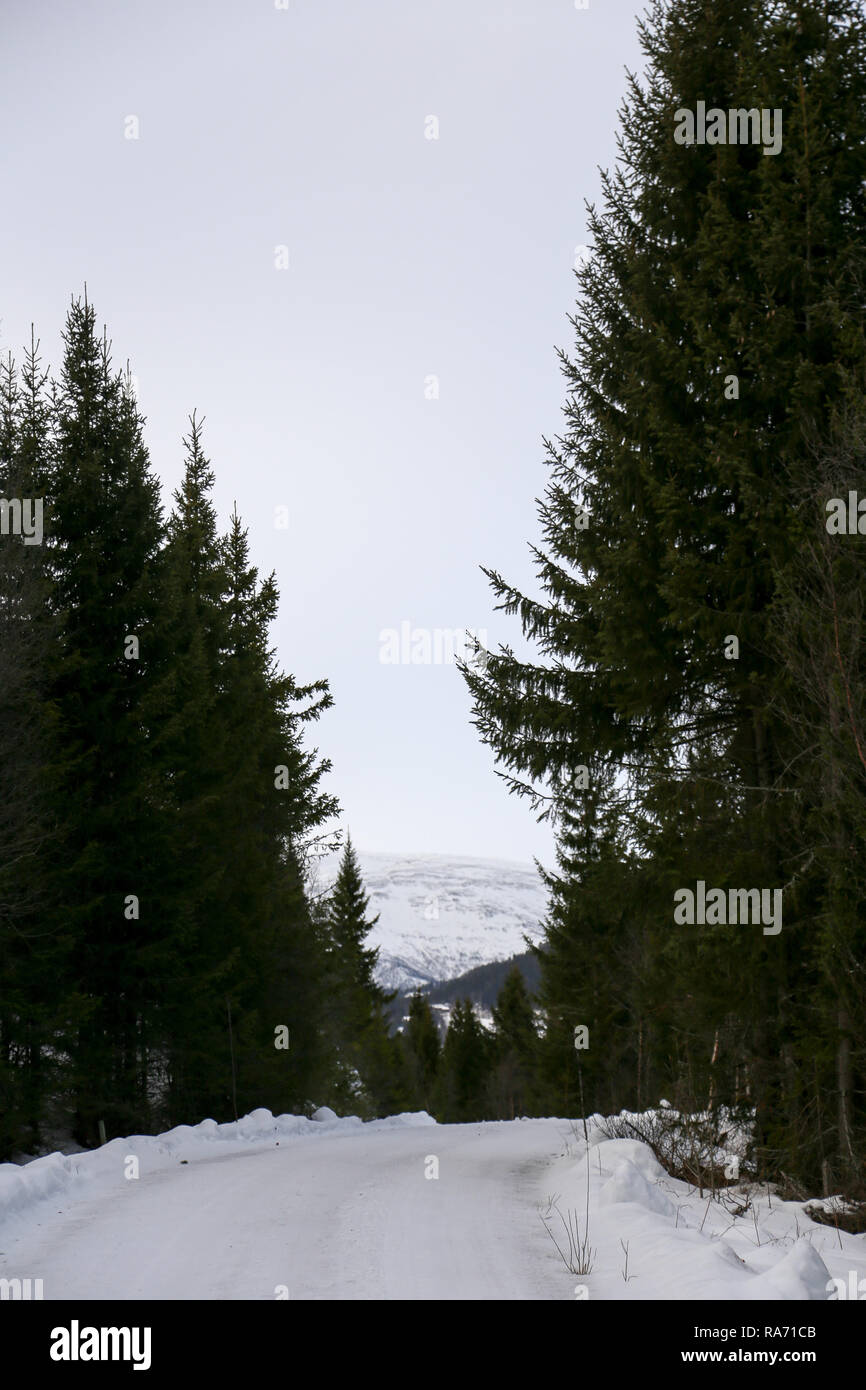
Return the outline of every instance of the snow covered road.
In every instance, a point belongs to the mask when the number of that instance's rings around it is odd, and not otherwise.
[[[20,1165],[0,1163],[0,1299],[257,1300],[680,1300],[819,1301],[866,1297],[866,1239],[813,1221],[805,1203],[784,1200],[764,1185],[744,1184],[712,1196],[666,1174],[647,1145],[633,1138],[609,1138],[596,1116],[584,1126],[562,1118],[439,1126],[423,1113],[366,1123],[322,1109],[311,1119],[259,1110],[234,1123],[181,1126],[162,1135],[122,1137],[88,1153],[54,1154]],[[588,1270],[570,1275],[545,1231],[542,1216],[567,1253],[567,1220],[583,1239],[589,1206]]]
[[[283,1285],[291,1299],[570,1299],[574,1280],[565,1272],[538,1218],[539,1183],[551,1160],[562,1152],[562,1122],[548,1121],[335,1131],[314,1142],[275,1141],[150,1171],[143,1157],[138,1180],[125,1180],[118,1150],[116,1181],[89,1200],[40,1202],[39,1223],[11,1242],[0,1238],[0,1276],[42,1278],[45,1299],[274,1299]],[[426,1177],[432,1157],[438,1159],[438,1177]],[[126,1141],[125,1153],[135,1152],[136,1142]]]

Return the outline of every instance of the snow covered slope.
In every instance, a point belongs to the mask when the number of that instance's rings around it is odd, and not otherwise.
[[[380,948],[377,979],[384,988],[405,990],[424,984],[451,979],[475,967],[525,952],[524,933],[538,941],[548,898],[534,865],[465,857],[357,852],[370,902],[370,913],[381,917],[367,943]],[[323,862],[318,871],[322,888],[333,881],[340,860],[336,856]]]

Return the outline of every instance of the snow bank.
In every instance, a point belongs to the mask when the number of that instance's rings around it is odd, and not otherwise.
[[[774,1264],[764,1273],[753,1278],[746,1287],[742,1296],[748,1298],[765,1298],[781,1300],[828,1300],[827,1283],[831,1276],[825,1263],[806,1238],[799,1240]]]
[[[667,1175],[648,1145],[634,1138],[606,1139],[600,1116],[592,1116],[586,1141],[579,1121],[562,1134],[566,1147],[557,1164],[539,1179],[539,1193],[556,1191],[553,1207],[576,1224],[580,1239],[587,1237],[587,1191],[589,1196],[588,1245],[595,1252],[590,1273],[580,1276],[590,1298],[619,1299],[828,1300],[833,1289],[832,1279],[866,1275],[866,1239],[812,1221],[805,1203],[783,1201],[765,1188],[749,1182],[711,1194]],[[553,1214],[552,1232],[560,1232],[560,1218]]]
[[[53,1153],[22,1164],[0,1163],[0,1233],[6,1236],[32,1221],[35,1207],[51,1202],[54,1209],[124,1185],[136,1159],[139,1175],[207,1159],[241,1146],[268,1145],[339,1134],[437,1124],[426,1112],[406,1113],[366,1123],[354,1116],[339,1117],[328,1106],[315,1110],[313,1118],[285,1114],[275,1117],[268,1109],[258,1109],[233,1122],[220,1124],[208,1118],[193,1126],[181,1125],[156,1136],[136,1135],[115,1139],[95,1150],[68,1155]]]
[[[612,1177],[602,1187],[600,1195],[601,1204],[608,1205],[630,1203],[671,1218],[676,1214],[673,1204],[657,1186],[652,1186],[640,1170],[627,1158],[623,1158],[618,1163]]]

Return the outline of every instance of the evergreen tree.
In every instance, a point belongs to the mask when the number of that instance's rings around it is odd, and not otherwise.
[[[333,1043],[320,1027],[327,963],[305,893],[303,864],[311,844],[338,811],[336,799],[320,788],[331,764],[303,745],[303,727],[332,705],[332,697],[323,679],[303,687],[279,670],[268,636],[280,598],[273,573],[260,582],[256,568],[250,564],[248,538],[235,510],[225,548],[228,581],[227,604],[229,639],[221,681],[227,737],[228,805],[246,808],[232,826],[231,872],[221,895],[228,925],[227,939],[245,942],[232,973],[230,994],[239,1012],[240,1084],[245,1109],[260,1104],[267,1093],[269,1107],[294,1108],[328,1080],[333,1068]],[[288,1049],[275,1047],[275,1032],[286,1028],[291,1039]]]
[[[157,559],[164,534],[158,486],[141,436],[142,419],[120,375],[112,373],[108,342],[96,336],[93,306],[74,300],[66,321],[64,358],[54,413],[54,440],[43,481],[50,502],[49,611],[56,624],[47,697],[53,714],[55,763],[52,792],[57,813],[59,846],[52,886],[58,935],[71,940],[71,983],[88,1008],[74,1042],[76,1136],[81,1142],[96,1143],[100,1118],[109,1133],[131,1133],[148,1125],[149,1105],[143,1024],[149,995],[147,957],[158,871],[156,823],[147,810],[152,771],[145,710],[155,673],[151,635],[158,629]]]
[[[51,442],[50,402],[36,342],[32,337],[19,379],[11,354],[0,365],[0,493],[6,530],[0,538],[0,1160],[21,1148],[37,1151],[50,1095],[57,1095],[64,1083],[62,1064],[75,1012],[74,1000],[67,987],[67,939],[53,926],[49,891],[50,867],[56,848],[51,810],[50,712],[45,702],[54,630],[46,608],[45,536],[38,534],[39,507],[44,508],[42,481]],[[21,519],[36,532],[30,537],[14,533],[17,506],[28,507]]]
[[[0,959],[0,1155],[38,1145],[40,1124],[69,1099],[79,1140],[95,1144],[102,1120],[109,1135],[255,1108],[296,1109],[334,1083],[337,1044],[326,1018],[329,937],[307,897],[307,861],[339,806],[320,784],[330,765],[305,745],[305,727],[332,704],[326,681],[301,686],[279,669],[268,637],[279,599],[273,574],[260,582],[238,515],[221,538],[210,494],[214,480],[195,414],[191,419],[184,476],[166,529],[128,380],[112,372],[107,340],[96,338],[93,306],[74,300],[67,319],[62,373],[49,394],[34,342],[19,379],[10,359],[0,372],[0,480],[10,497],[45,497],[45,545],[31,548],[4,534],[0,555],[0,776],[6,791],[0,816]],[[388,1104],[402,1099],[399,1065],[386,1030],[375,1036],[370,1018],[370,1069],[386,1058]]]
[[[347,839],[328,906],[328,924],[330,936],[331,977],[338,1002],[336,1029],[343,1069],[343,1081],[339,1096],[340,1104],[367,1111],[368,1116],[392,1113],[395,1105],[402,1109],[408,1102],[408,1082],[398,1041],[390,1037],[384,1007],[396,996],[376,985],[374,973],[379,951],[364,944],[379,916],[367,919],[369,900],[351,839]]]
[[[160,916],[170,925],[169,948],[161,967],[156,1042],[164,1049],[165,1086],[162,1120],[171,1125],[192,1115],[230,1118],[231,1064],[228,1041],[227,979],[241,942],[228,939],[223,902],[224,884],[230,873],[233,821],[241,806],[231,804],[226,767],[228,737],[220,701],[222,664],[229,639],[226,603],[228,576],[211,493],[215,476],[202,447],[202,423],[191,416],[183,479],[176,491],[159,572],[162,612],[163,676],[154,692],[149,716],[154,729],[154,757],[161,776],[159,799],[167,814],[158,893]]]
[[[366,939],[378,920],[378,915],[367,921],[369,898],[365,892],[359,863],[350,838],[348,836],[329,902],[329,918],[335,951],[340,962],[340,972],[348,987],[356,990],[354,1006],[359,1012],[359,1017],[364,1018],[368,1012],[367,999],[382,1004],[389,996],[376,985],[374,975],[379,949],[365,946]]]
[[[491,1040],[476,1015],[470,999],[456,1001],[450,1020],[442,1051],[436,1090],[436,1118],[443,1123],[462,1123],[490,1119],[489,1082],[491,1060]]]
[[[862,578],[866,541],[857,528],[847,534],[849,496],[866,497],[866,411],[842,412],[830,436],[815,442],[811,469],[790,480],[806,532],[777,595],[770,645],[788,679],[774,710],[802,751],[788,779],[791,789],[789,827],[792,843],[803,847],[793,886],[801,898],[816,902],[807,960],[817,988],[801,1003],[799,1053],[812,1061],[794,1077],[803,1121],[796,1139],[807,1152],[814,1144],[813,1116],[818,1114],[819,1159],[825,1194],[866,1180],[857,1151],[863,1131],[862,1108],[858,1103],[866,1078],[866,922],[862,906],[866,898],[866,778],[866,644],[863,637],[864,597]],[[836,1094],[826,1092],[820,1082],[835,1072]],[[843,507],[847,525],[840,533],[834,513]]]
[[[534,1112],[538,1039],[533,1008],[522,974],[516,965],[508,974],[493,1009],[494,1035],[491,1089],[493,1108],[500,1119],[511,1119]]]
[[[164,604],[165,675],[154,697],[157,758],[165,773],[161,799],[169,809],[170,840],[160,889],[164,914],[173,923],[159,1018],[166,1068],[165,1116],[168,1122],[207,1116],[230,1119],[239,1108],[294,1109],[331,1077],[330,1047],[318,1020],[324,988],[324,953],[306,896],[302,863],[308,839],[338,808],[318,786],[329,765],[303,746],[302,727],[332,703],[325,681],[303,688],[277,669],[268,632],[277,612],[278,594],[273,574],[262,581],[250,563],[248,537],[235,510],[227,537],[220,538],[211,496],[215,476],[202,448],[202,422],[191,416],[184,479],[176,494],[161,574]]]
[[[408,1020],[402,1037],[411,1089],[413,1107],[432,1114],[441,1049],[439,1033],[429,1001],[418,988],[410,999]]]
[[[479,670],[464,668],[481,736],[495,749],[514,790],[558,810],[573,794],[594,796],[605,867],[564,841],[542,997],[561,1032],[593,929],[601,1037],[596,1060],[624,1105],[668,1074],[689,1106],[747,1098],[757,1109],[758,1153],[765,1165],[814,1179],[819,1153],[840,1142],[834,1125],[823,1133],[797,1079],[816,1055],[801,1021],[819,976],[808,933],[825,889],[820,882],[802,883],[786,897],[783,933],[765,937],[759,928],[674,928],[673,892],[699,878],[722,887],[790,885],[808,849],[789,840],[790,770],[802,747],[772,711],[789,680],[769,641],[773,609],[803,537],[789,478],[803,470],[809,436],[827,432],[837,402],[856,389],[863,365],[862,298],[852,294],[866,198],[866,27],[859,5],[843,0],[812,8],[792,0],[724,0],[710,10],[696,0],[656,3],[640,30],[649,69],[644,83],[630,77],[616,170],[603,178],[604,212],[589,209],[595,252],[580,269],[574,360],[560,354],[569,389],[565,435],[548,447],[552,478],[541,506],[543,548],[535,549],[543,597],[531,599],[488,570],[500,607],[517,614],[540,659],[521,661],[505,646]],[[702,101],[711,108],[783,111],[783,149],[769,158],[758,143],[680,144],[673,138],[679,112]],[[841,1025],[824,1020],[818,1087],[837,1091]],[[601,912],[594,925],[581,896],[589,873]],[[637,908],[628,928],[618,919],[621,904]],[[592,1002],[578,983],[578,1009]]]

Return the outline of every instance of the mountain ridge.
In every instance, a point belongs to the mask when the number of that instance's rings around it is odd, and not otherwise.
[[[547,892],[535,865],[473,856],[430,854],[403,854],[356,850],[366,892],[370,899],[369,913],[380,918],[368,937],[368,945],[379,948],[376,981],[385,988],[405,992],[454,979],[477,967],[505,960],[527,951],[526,937],[538,942],[542,935],[541,925],[547,908]],[[322,859],[317,876],[323,889],[329,887],[337,873],[339,854]]]

